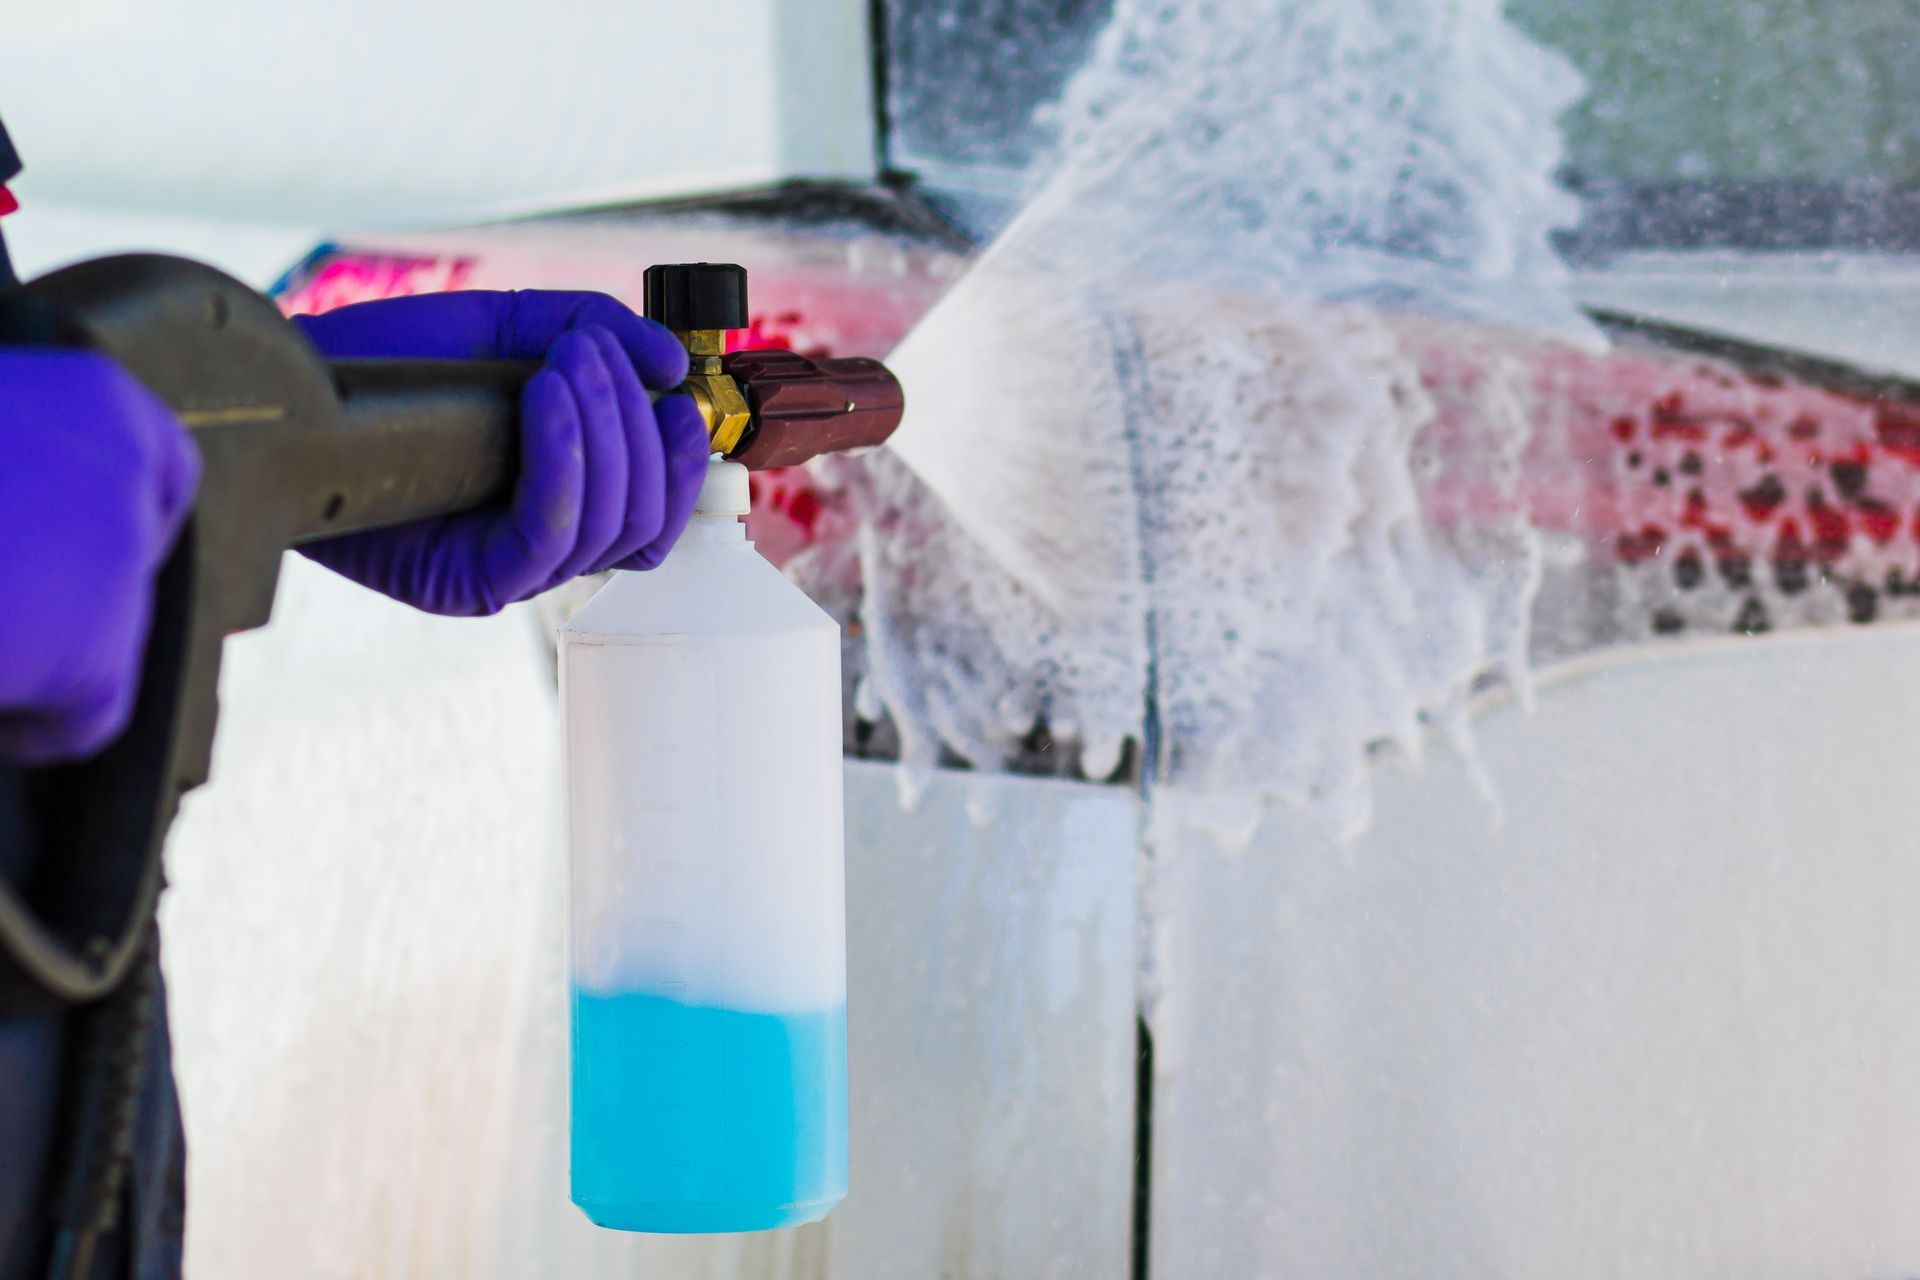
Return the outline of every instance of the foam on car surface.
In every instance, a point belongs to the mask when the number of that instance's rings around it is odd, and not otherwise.
[[[1444,459],[1416,447],[1441,411],[1386,311],[1410,311],[1496,322],[1538,335],[1598,341],[1570,300],[1547,235],[1576,211],[1551,178],[1561,147],[1552,119],[1579,89],[1568,65],[1506,24],[1496,3],[1354,5],[1329,1],[1270,13],[1227,4],[1123,5],[1047,123],[1058,147],[1031,202],[890,359],[909,391],[909,417],[894,445],[851,480],[861,512],[870,709],[892,712],[908,763],[931,767],[946,747],[985,767],[1015,758],[1037,722],[1080,743],[1089,777],[1116,767],[1128,740],[1146,743],[1149,779],[1233,795],[1277,794],[1351,833],[1366,823],[1368,748],[1384,738],[1418,748],[1426,719],[1458,719],[1468,693],[1488,671],[1522,679],[1538,554],[1514,485],[1531,422],[1531,386],[1517,362],[1493,359],[1453,399],[1471,406]],[[1428,465],[1485,478],[1496,500],[1472,531],[1434,528],[1421,500]]]

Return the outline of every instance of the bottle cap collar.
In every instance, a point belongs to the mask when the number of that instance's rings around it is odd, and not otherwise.
[[[709,461],[708,470],[694,509],[696,515],[742,517],[750,512],[750,496],[749,473],[743,465],[717,458]]]

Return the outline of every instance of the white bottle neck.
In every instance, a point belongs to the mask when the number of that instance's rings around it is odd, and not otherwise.
[[[678,545],[747,545],[745,523],[739,517],[731,514],[695,514],[689,521]]]

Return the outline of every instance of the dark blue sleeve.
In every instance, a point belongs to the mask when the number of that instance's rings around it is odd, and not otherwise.
[[[0,1019],[0,1277],[26,1277],[36,1273],[46,1240],[42,1198],[50,1164],[50,1147],[58,1102],[60,1065],[64,1049],[63,1018],[57,1014]],[[33,841],[25,825],[27,812],[19,771],[0,769],[0,877],[17,886],[31,875]]]
[[[22,167],[17,152],[14,148],[2,122],[0,122],[0,187],[9,182],[20,172]]]
[[[67,1047],[66,1016],[58,1014],[0,1018],[0,1280],[41,1275],[49,1242],[44,1196],[58,1160],[53,1148],[61,1100],[61,1074]],[[171,1071],[164,984],[160,984],[152,1023],[120,1230],[101,1242],[92,1271],[93,1280],[178,1280],[181,1269],[184,1204],[184,1140]],[[8,786],[18,784],[18,772],[0,769],[0,876],[16,885],[27,882],[33,871],[30,839],[9,839],[4,827]]]
[[[22,166],[17,153],[4,127],[4,123],[0,123],[0,188],[5,187],[21,170]],[[4,238],[0,236],[0,287],[16,284],[17,280],[5,245]]]
[[[41,1275],[50,1236],[43,1197],[57,1158],[51,1149],[60,1098],[59,1079],[66,1038],[61,1014],[0,1019],[0,1276],[10,1280]],[[132,1158],[117,1230],[100,1242],[91,1273],[92,1280],[180,1280],[184,1226],[184,1140],[170,1066],[170,1047],[162,988],[147,1050],[148,1066],[139,1100]]]

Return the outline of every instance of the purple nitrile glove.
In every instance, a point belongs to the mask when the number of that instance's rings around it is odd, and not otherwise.
[[[29,766],[80,758],[99,752],[124,729],[132,710],[151,615],[154,580],[191,506],[199,475],[199,459],[184,428],[157,398],[109,358],[87,351],[0,346],[0,759]]]
[[[580,575],[612,568],[645,569],[658,565],[686,526],[705,476],[709,447],[706,429],[690,397],[672,396],[650,404],[647,390],[668,391],[687,375],[687,353],[669,331],[603,294],[541,291],[468,292],[399,298],[360,304],[296,321],[323,353],[334,358],[545,359],[522,393],[521,471],[509,506],[328,539],[302,548],[309,557],[364,585],[429,612],[463,616],[486,615]]]

